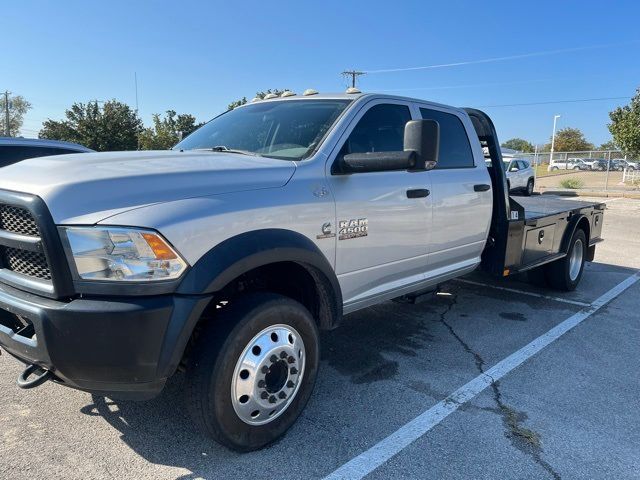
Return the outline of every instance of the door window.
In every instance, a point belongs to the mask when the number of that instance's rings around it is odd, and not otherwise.
[[[475,166],[473,155],[466,131],[460,119],[455,115],[435,110],[424,108],[419,108],[423,119],[434,120],[438,122],[440,127],[439,159],[435,169],[458,168],[469,168]]]
[[[350,134],[341,151],[341,156],[351,153],[382,152],[402,151],[404,147],[404,131],[406,123],[411,120],[410,110],[407,106],[392,104],[380,104],[372,107],[367,111]]]

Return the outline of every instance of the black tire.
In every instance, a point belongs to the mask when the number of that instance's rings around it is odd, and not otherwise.
[[[533,194],[534,186],[534,181],[533,179],[529,179],[527,183],[527,185],[525,189],[525,194],[526,196],[530,196]]]
[[[579,283],[584,272],[585,259],[587,255],[588,247],[586,236],[584,230],[578,228],[571,239],[567,256],[562,259],[546,265],[545,270],[545,274],[548,284],[554,289],[566,291],[573,291]],[[571,261],[574,251],[577,247],[578,242],[581,242],[582,251],[579,269],[578,273],[572,277],[571,270]]]
[[[511,187],[510,182],[511,181],[507,180],[507,188],[508,194],[511,190]]]
[[[190,356],[187,369],[187,407],[197,427],[204,433],[229,448],[239,451],[251,451],[265,447],[279,438],[292,426],[304,408],[312,393],[319,365],[318,329],[313,317],[303,305],[287,297],[269,293],[255,293],[240,297],[222,309],[219,315],[204,327]],[[298,332],[304,343],[305,355],[304,373],[292,401],[277,417],[263,425],[251,425],[244,422],[234,410],[231,391],[236,364],[242,353],[254,337],[266,328],[280,324],[291,326]]]

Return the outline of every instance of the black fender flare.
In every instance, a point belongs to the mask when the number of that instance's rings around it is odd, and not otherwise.
[[[295,262],[306,268],[314,279],[319,290],[329,295],[330,299],[323,298],[322,301],[330,300],[330,307],[333,312],[332,326],[336,325],[342,317],[342,293],[335,271],[325,256],[311,240],[300,233],[284,229],[261,229],[240,234],[225,240],[214,247],[205,254],[193,265],[179,285],[176,293],[186,295],[195,295],[212,294],[221,290],[241,275],[259,267],[280,262]]]
[[[566,253],[568,253],[570,245],[570,242],[576,230],[579,226],[584,225],[585,235],[586,235],[587,245],[584,246],[586,250],[589,246],[591,225],[589,219],[586,215],[582,214],[573,215],[568,224],[562,241],[560,251]]]

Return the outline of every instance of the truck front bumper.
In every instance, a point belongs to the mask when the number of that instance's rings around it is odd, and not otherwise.
[[[193,329],[211,298],[203,296],[163,295],[143,297],[82,298],[61,302],[33,295],[0,283],[0,346],[23,363],[37,365],[52,372],[54,381],[70,387],[101,395],[127,399],[144,399],[153,397],[161,391],[168,377],[174,373],[181,359]]]

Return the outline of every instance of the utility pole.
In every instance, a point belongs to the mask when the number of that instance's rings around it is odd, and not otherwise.
[[[10,122],[9,101],[9,92],[5,90],[5,133],[6,137],[10,137]]]
[[[556,129],[557,119],[560,118],[560,115],[554,115],[553,128],[552,138],[550,156],[550,165],[552,164],[553,160],[554,151],[555,143]]]
[[[366,74],[366,72],[353,70],[349,70],[347,71],[343,71],[341,74],[346,77],[351,76],[351,87],[354,88],[356,87],[356,78],[359,76]]]
[[[137,72],[134,72],[135,94],[135,99],[136,107],[135,111],[136,117],[140,118],[139,117],[139,113],[138,92]],[[137,150],[140,150],[140,132],[138,132],[137,135]]]
[[[136,110],[136,114],[137,114],[139,109],[138,102],[138,87],[137,76],[137,72],[134,72],[135,91],[135,98]]]

